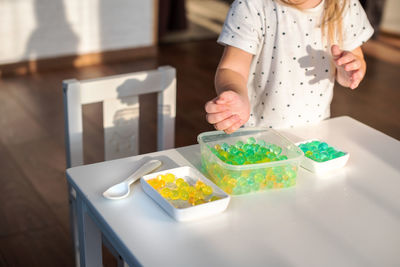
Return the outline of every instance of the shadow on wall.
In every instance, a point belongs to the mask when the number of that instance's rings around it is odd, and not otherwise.
[[[149,21],[151,13],[148,2],[152,2],[154,1],[131,0],[115,0],[111,1],[107,0],[98,0],[98,10],[99,45],[100,51],[106,51],[130,48],[146,45],[142,42],[152,37],[153,28],[149,28]]]
[[[148,106],[140,105],[139,99],[139,95],[132,96],[126,96],[135,91],[145,92],[140,95],[147,95],[145,86],[154,86],[155,84],[150,81],[148,77],[144,79],[127,79],[120,85],[116,89],[118,95],[117,99],[108,99],[103,102],[103,114],[104,134],[105,144],[104,142],[105,160],[109,160],[136,155],[143,152],[139,144],[143,144],[147,146],[156,144],[157,134],[157,110],[158,104],[156,99]],[[171,120],[171,115],[172,111],[170,106],[164,105],[162,108],[162,113],[167,121]],[[175,79],[171,79],[164,82],[167,88]],[[154,151],[156,150],[156,146],[154,146]],[[150,90],[153,88],[147,88]]]
[[[27,58],[29,62],[27,68],[30,73],[42,69],[42,64],[48,65],[45,60],[35,61],[39,58],[50,58],[55,56],[59,56],[59,54],[72,55],[76,54],[79,39],[75,32],[71,28],[65,14],[65,9],[63,0],[35,0],[34,5],[36,24],[36,28],[32,33],[27,43],[25,50],[24,58]],[[61,59],[63,62],[63,67],[73,67],[76,56],[66,56]]]

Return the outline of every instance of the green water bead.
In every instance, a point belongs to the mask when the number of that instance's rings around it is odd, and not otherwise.
[[[243,142],[239,140],[240,141],[237,141],[235,145],[236,145],[236,147],[240,149],[240,147],[241,149],[244,144]]]
[[[280,155],[282,151],[282,148],[276,145],[272,145],[272,152],[276,154],[276,155]]]
[[[233,145],[229,145],[228,143],[216,144],[211,150],[219,159],[228,164],[235,165],[255,164],[288,159],[286,155],[281,155],[282,151],[282,148],[275,144],[267,143],[263,140],[258,141],[253,137],[249,137],[245,143],[239,140]]]
[[[318,144],[318,149],[321,151],[325,150],[329,147],[327,143],[323,142],[322,142]]]
[[[238,185],[242,187],[243,186],[247,184],[247,180],[244,178],[242,177],[238,179]]]
[[[253,178],[249,178],[247,181],[247,184],[251,186],[252,185],[256,182],[255,181]]]
[[[261,147],[265,147],[266,146],[266,142],[263,140],[259,140],[258,143]]]
[[[247,139],[247,143],[250,144],[255,144],[256,143],[256,139],[254,137],[250,137]]]
[[[289,158],[285,155],[282,155],[278,157],[278,160],[285,160]]]
[[[221,147],[224,151],[228,151],[229,147],[230,146],[226,143],[222,143]]]
[[[244,164],[246,160],[245,157],[241,156],[237,156],[235,160],[238,165],[243,165]]]
[[[233,155],[238,155],[240,151],[239,152],[239,148],[238,150],[235,146],[230,146],[228,150],[229,153]]]

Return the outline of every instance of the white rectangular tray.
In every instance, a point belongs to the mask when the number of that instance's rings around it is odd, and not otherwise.
[[[141,180],[141,184],[144,191],[174,219],[178,221],[187,221],[194,220],[214,215],[224,211],[227,207],[230,200],[230,196],[199,172],[198,170],[188,166],[185,166],[149,174],[142,177]],[[177,208],[173,205],[148,183],[147,180],[155,178],[161,174],[166,174],[168,173],[172,173],[178,178],[182,178],[192,186],[199,179],[207,185],[211,186],[213,190],[212,195],[220,196],[220,199],[194,206],[183,208]]]
[[[349,153],[335,147],[334,148],[339,151],[341,151],[346,154],[345,155],[331,160],[328,160],[324,162],[317,162],[311,159],[304,155],[303,159],[301,162],[301,166],[306,169],[314,173],[319,174],[325,173],[336,169],[342,168],[346,164],[348,160],[350,155]],[[318,141],[323,142],[322,140],[316,139],[311,139],[296,143],[297,146],[314,141]],[[329,143],[327,144],[331,146]]]

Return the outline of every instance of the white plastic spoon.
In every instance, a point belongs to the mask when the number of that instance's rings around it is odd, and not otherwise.
[[[162,162],[158,160],[150,160],[143,165],[138,169],[135,172],[122,182],[112,186],[104,192],[103,191],[103,196],[106,198],[115,200],[116,199],[120,199],[124,198],[128,196],[130,192],[130,185],[144,175],[149,173],[161,166]]]

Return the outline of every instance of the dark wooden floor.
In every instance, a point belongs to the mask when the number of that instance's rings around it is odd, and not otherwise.
[[[176,147],[195,144],[198,133],[213,129],[206,123],[203,109],[204,103],[214,96],[213,83],[214,72],[222,49],[213,40],[160,46],[158,58],[117,64],[92,67],[76,70],[63,70],[28,76],[3,78],[0,82],[0,246],[0,266],[74,266],[69,229],[68,209],[65,178],[64,129],[61,81],[68,78],[83,79],[155,68],[161,65],[169,64],[177,68],[178,90],[177,98]],[[348,115],[395,138],[400,140],[400,95],[399,91],[400,77],[399,65],[393,65],[367,56],[368,72],[366,79],[356,91],[339,87],[335,88],[335,94],[332,106],[332,116]],[[84,108],[84,128],[88,133],[84,138],[86,152],[85,157],[88,163],[101,160],[101,138],[92,138],[100,129],[101,114],[100,105],[94,104]],[[141,112],[147,116],[141,123],[146,132],[141,133],[141,153],[155,151],[155,110],[154,95],[141,98]],[[105,266],[110,266],[114,263],[108,256],[105,261]]]

